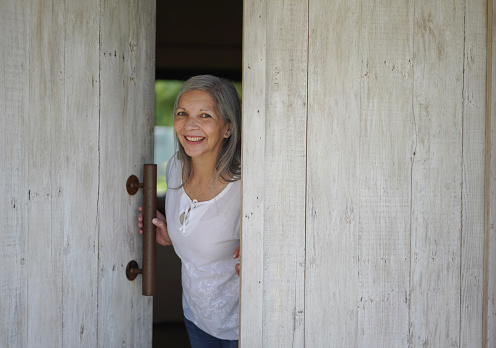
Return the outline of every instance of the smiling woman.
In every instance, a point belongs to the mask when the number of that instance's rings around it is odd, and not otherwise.
[[[167,163],[166,173],[168,185],[165,206],[165,216],[159,213],[153,222],[157,227],[157,241],[164,245],[172,245],[182,264],[181,270],[183,294],[182,301],[186,326],[192,347],[205,347],[205,341],[223,342],[237,347],[238,327],[239,279],[236,266],[239,253],[240,231],[240,161],[241,107],[238,93],[231,82],[209,75],[195,76],[185,82],[178,94],[174,108],[174,126],[178,151]],[[143,221],[140,213],[138,226]]]

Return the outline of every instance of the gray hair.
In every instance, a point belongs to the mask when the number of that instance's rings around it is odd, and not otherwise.
[[[219,152],[215,167],[217,175],[227,182],[240,180],[241,172],[241,103],[237,92],[234,86],[230,81],[210,75],[200,75],[192,77],[186,81],[180,90],[175,101],[174,108],[174,118],[176,117],[178,104],[181,97],[184,93],[194,90],[201,90],[207,92],[213,99],[219,112],[227,123],[231,123],[231,135],[224,141]],[[187,155],[183,147],[179,141],[175,132],[175,142],[178,149],[178,156],[185,169],[186,181],[192,174],[192,162],[191,157]]]

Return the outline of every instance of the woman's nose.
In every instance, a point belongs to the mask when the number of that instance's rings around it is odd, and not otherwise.
[[[189,130],[194,129],[196,129],[198,126],[198,121],[193,117],[188,117],[186,121],[185,128]]]

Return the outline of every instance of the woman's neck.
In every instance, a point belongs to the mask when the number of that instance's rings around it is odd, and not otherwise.
[[[198,201],[208,201],[216,196],[229,184],[218,175],[215,168],[215,164],[210,161],[202,161],[198,159],[192,159],[192,172],[188,179],[183,177],[184,187],[185,191],[191,199],[195,199]],[[186,176],[186,173],[182,174]]]
[[[191,175],[189,179],[193,179],[197,182],[204,183],[210,183],[214,182],[218,175],[217,176],[215,165],[215,161],[201,159],[199,158],[193,158],[191,162],[192,167],[191,170]]]

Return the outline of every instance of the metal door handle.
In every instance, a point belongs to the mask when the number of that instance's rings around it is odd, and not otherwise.
[[[141,270],[135,260],[129,262],[126,268],[126,276],[131,281],[135,279],[138,274],[142,274],[142,294],[146,296],[153,296],[155,293],[156,254],[156,226],[152,223],[152,219],[156,217],[157,185],[157,164],[144,164],[143,177],[143,183],[140,183],[137,177],[131,174],[126,183],[127,192],[131,195],[135,195],[139,188],[143,188],[143,264]]]

